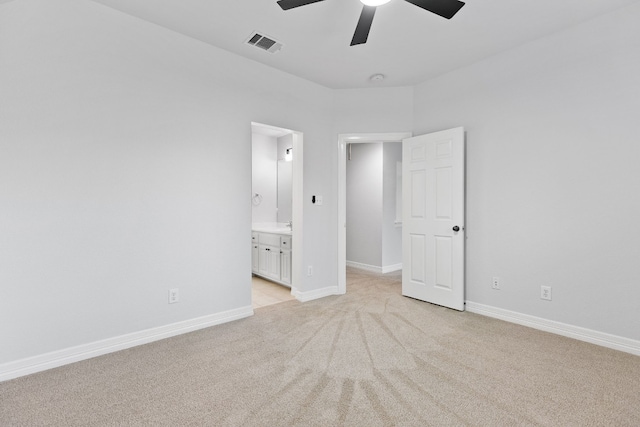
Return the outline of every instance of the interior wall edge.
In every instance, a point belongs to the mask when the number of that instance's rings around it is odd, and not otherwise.
[[[339,290],[338,286],[330,286],[318,289],[314,289],[310,291],[301,291],[297,288],[292,289],[292,293],[298,301],[303,302],[308,302],[313,300],[335,295],[339,295]]]

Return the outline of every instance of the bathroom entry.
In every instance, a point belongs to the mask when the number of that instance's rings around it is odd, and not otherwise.
[[[302,134],[291,130],[252,122],[252,191],[251,195],[252,221],[251,245],[253,286],[252,290],[254,308],[292,298],[299,293],[296,285],[300,283],[302,244]]]

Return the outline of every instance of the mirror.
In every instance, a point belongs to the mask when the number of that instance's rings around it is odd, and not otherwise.
[[[292,190],[293,164],[292,159],[293,133],[287,130],[265,125],[252,124],[252,224],[268,224],[275,227],[277,223],[282,225],[292,221]]]
[[[292,161],[278,160],[277,175],[277,223],[287,223],[292,220]]]

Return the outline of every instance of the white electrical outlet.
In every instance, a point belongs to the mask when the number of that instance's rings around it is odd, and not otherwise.
[[[552,299],[552,290],[551,286],[541,286],[541,294],[540,298],[544,300],[548,300],[551,301]]]
[[[307,276],[308,274],[308,276],[312,276],[313,274],[313,266],[309,265],[311,266],[308,266]]]
[[[170,305],[171,304],[179,302],[179,288],[169,289],[169,297],[168,301]]]
[[[500,278],[498,277],[493,277],[492,282],[492,289],[499,290],[500,288]]]

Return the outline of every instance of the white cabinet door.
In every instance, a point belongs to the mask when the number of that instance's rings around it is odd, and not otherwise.
[[[402,289],[403,295],[462,311],[464,307],[464,169],[464,128],[458,128],[403,140],[403,266]]]
[[[252,272],[255,273],[259,273],[259,245],[257,244],[252,244]]]
[[[280,272],[281,276],[280,281],[289,285],[291,284],[291,273],[292,269],[291,264],[291,251],[283,249],[280,251],[281,263],[281,268]]]
[[[256,233],[254,232],[252,236],[252,271],[256,274],[265,278],[270,279],[283,284],[290,285],[292,280],[292,257],[290,248],[291,244],[291,236],[282,236],[270,233]],[[257,241],[261,242],[259,244],[255,243]]]
[[[275,247],[270,247],[266,249],[269,251],[268,260],[269,258],[268,265],[268,271],[267,275],[271,278],[276,280],[280,280],[281,262],[280,249]]]
[[[259,245],[259,266],[258,264],[259,269],[258,271],[260,275],[267,276],[269,272],[270,256],[269,252],[268,247],[263,245]]]

